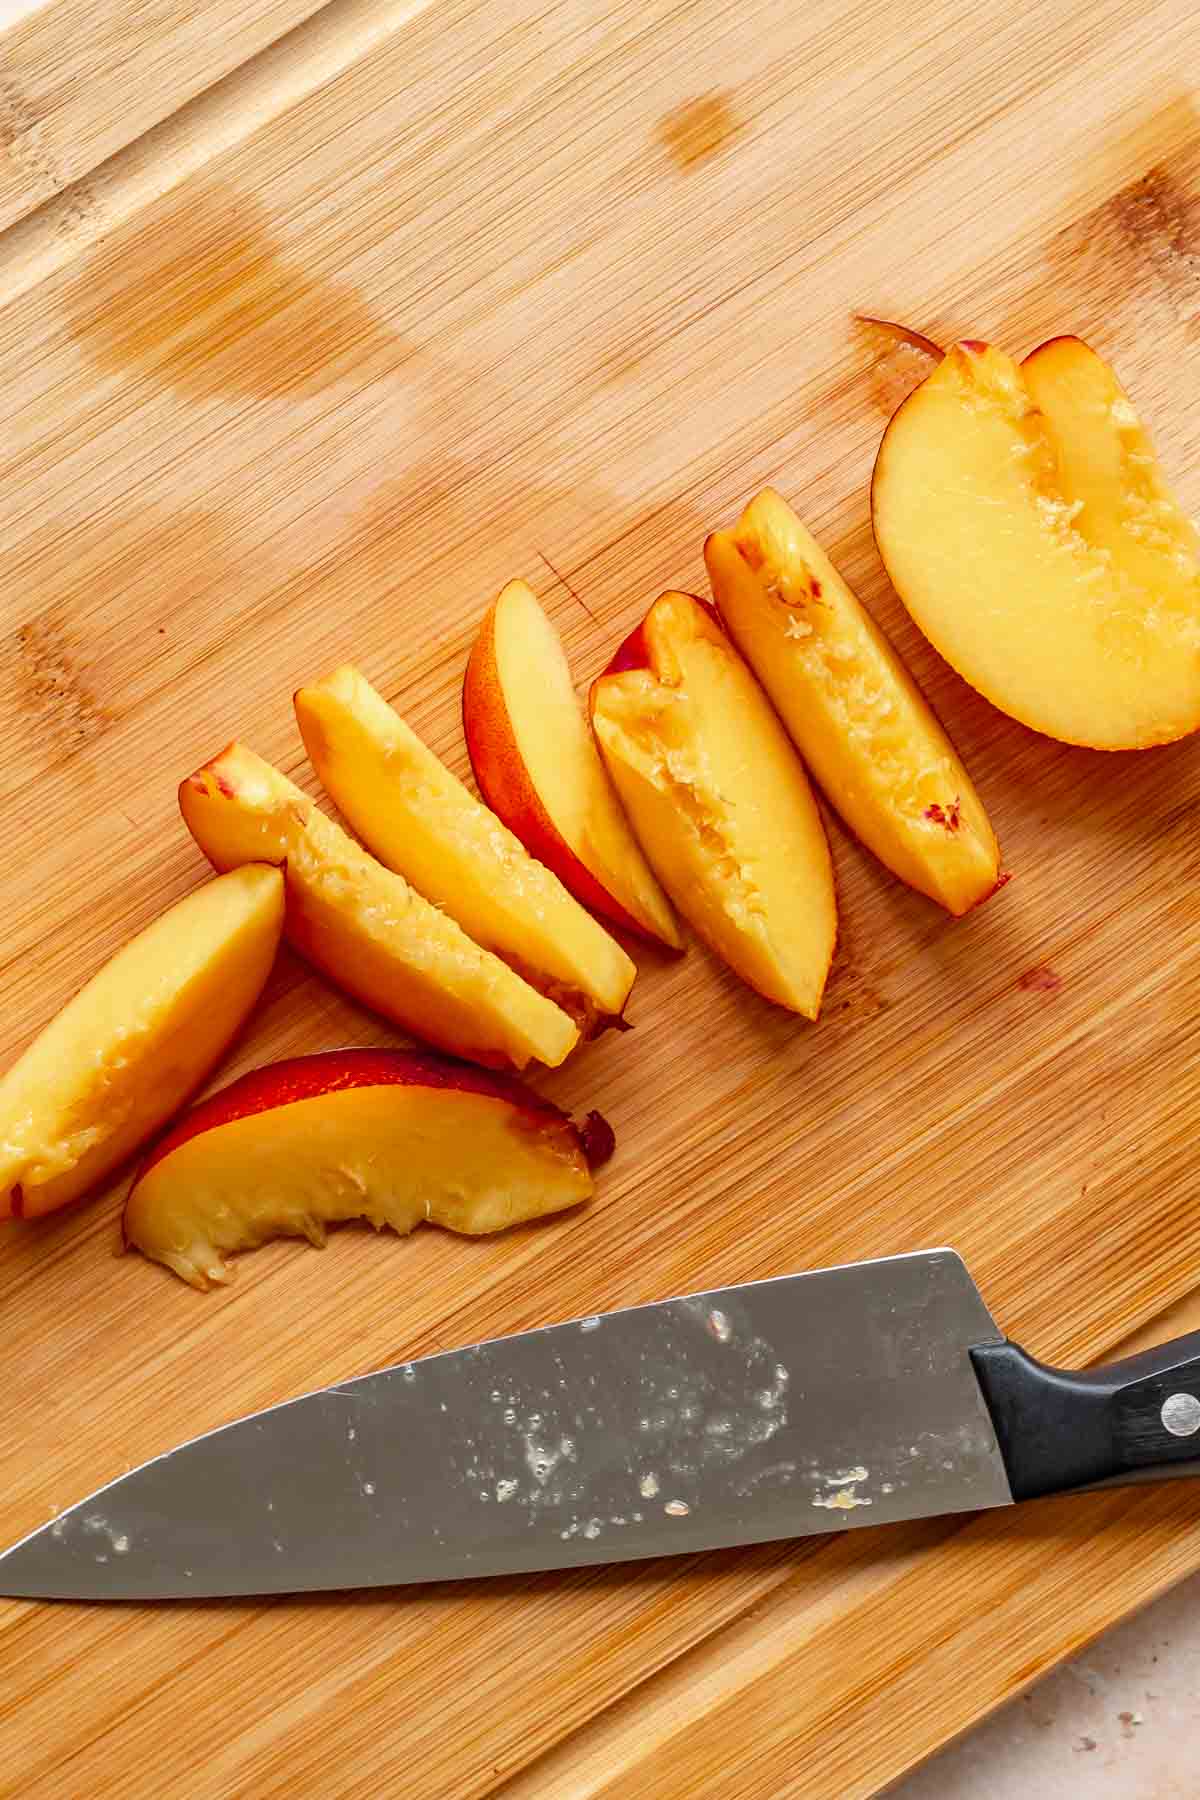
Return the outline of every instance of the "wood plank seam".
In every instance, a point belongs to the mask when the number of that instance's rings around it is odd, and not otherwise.
[[[21,171],[29,177],[41,199],[47,199],[63,190],[69,183],[45,143],[40,121],[11,76],[0,75],[0,144]]]
[[[215,83],[90,172],[0,233],[0,306],[7,305],[69,263],[76,255],[194,174],[215,157],[230,150],[338,78],[426,10],[436,0],[329,0],[321,10]]]

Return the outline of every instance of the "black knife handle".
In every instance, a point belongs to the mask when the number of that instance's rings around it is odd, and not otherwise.
[[[1200,1332],[1195,1332],[1121,1361],[1086,1371],[1066,1371],[1041,1364],[1011,1342],[974,1347],[970,1354],[998,1439],[1015,1501],[1097,1484],[1200,1475]]]

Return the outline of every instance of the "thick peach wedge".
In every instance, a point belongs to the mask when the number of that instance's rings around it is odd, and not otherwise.
[[[619,927],[674,949],[683,947],[669,904],[637,844],[604,769],[577,702],[562,644],[532,591],[523,581],[510,581],[486,615],[468,663],[463,692],[464,732],[475,776],[485,800],[534,857],[543,862],[582,903]]]
[[[125,1241],[201,1290],[232,1278],[226,1257],[287,1235],[322,1245],[327,1225],[358,1219],[405,1234],[425,1220],[463,1234],[483,1234],[577,1205],[593,1192],[592,1169],[612,1154],[612,1130],[592,1113],[582,1128],[519,1081],[429,1054],[359,1048],[305,1056],[256,1069],[193,1108],[151,1151],[127,1197],[123,1225]]]
[[[217,868],[228,868],[253,859],[283,864],[286,878],[286,932],[292,945],[351,994],[420,1038],[488,1066],[522,1068],[534,1057],[552,1067],[562,1062],[578,1040],[578,1030],[567,1014],[465,934],[458,925],[373,858],[276,768],[236,742],[180,785],[180,811],[197,842]]]
[[[637,970],[630,957],[545,866],[530,857],[516,837],[460,783],[356,669],[345,665],[321,682],[301,689],[294,698],[297,718],[308,753],[326,790],[371,852],[457,922],[474,941],[503,959],[591,1031],[621,1015]]]
[[[836,911],[831,861],[824,829],[802,765],[767,699],[707,605],[684,593],[662,595],[591,688],[592,724],[605,761],[651,863],[677,906],[705,941],[748,983],[776,1003],[816,1019],[835,943]]]
[[[768,488],[752,501],[733,530],[714,533],[705,544],[706,564],[723,623],[769,695],[812,773],[852,831],[902,880],[958,915],[993,893],[1001,871],[995,835],[964,767],[902,661],[787,502]]]
[[[893,416],[880,447],[872,483],[873,521],[880,552],[899,595],[934,646],[979,692],[1023,724],[1070,743],[1111,750],[1139,748],[1174,740],[1200,727],[1200,568],[1193,529],[1170,494],[1136,414],[1108,367],[1076,340],[1061,341],[1034,354],[1023,369],[994,347],[973,340],[957,344]]]
[[[256,862],[213,880],[178,902],[119,951],[57,1015],[0,1082],[0,1216],[35,1217],[74,1201],[113,1171],[165,1122],[205,1079],[243,1023],[263,988],[277,949],[284,917],[283,881],[278,870]]]

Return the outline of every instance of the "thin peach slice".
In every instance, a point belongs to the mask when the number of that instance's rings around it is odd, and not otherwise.
[[[181,783],[181,813],[200,846],[218,869],[261,858],[285,865],[288,938],[301,953],[355,997],[422,1039],[487,1066],[523,1068],[534,1057],[552,1067],[562,1062],[578,1041],[578,1028],[563,1011],[492,954],[476,945],[453,920],[412,890],[401,876],[383,867],[277,769],[238,743]]]
[[[637,969],[627,953],[571,895],[552,872],[528,854],[517,838],[450,772],[356,668],[346,666],[295,694],[296,714],[306,748],[323,785],[368,849],[386,866],[408,879],[420,894],[452,917],[475,942],[494,953],[564,1008],[590,1033],[622,1014]]]
[[[322,1245],[327,1225],[356,1219],[405,1234],[424,1221],[475,1236],[578,1205],[593,1194],[593,1171],[613,1150],[612,1130],[594,1113],[582,1128],[519,1081],[429,1054],[363,1049],[328,1052],[279,1062],[249,1073],[195,1107],[151,1151],[127,1199],[123,1224],[125,1241],[200,1290],[232,1278],[228,1257],[287,1235]]]
[[[259,998],[276,953],[284,916],[283,880],[277,868],[251,863],[204,885],[178,902],[119,951],[45,1028],[0,1082],[0,1216],[35,1217],[74,1201],[121,1165],[207,1077]]]
[[[1116,569],[1139,591],[1163,596],[1164,602],[1194,613],[1200,581],[1196,527],[1170,490],[1145,427],[1111,366],[1079,339],[1065,335],[1045,343],[1024,359],[1020,369],[1033,403],[1039,408],[1055,441],[1063,496],[1075,512],[1074,526],[1089,543],[1108,553]]]
[[[631,831],[580,710],[560,640],[529,586],[516,580],[507,585],[485,617],[468,663],[463,692],[464,731],[475,777],[488,804],[537,859],[546,864],[583,904],[623,929],[678,950],[683,946],[671,909]]]
[[[786,501],[768,488],[751,501],[734,530],[712,534],[704,548],[715,599],[729,633],[757,675],[810,769],[851,830],[901,879],[958,915],[994,893],[1001,872],[995,835],[964,766],[898,654]]]

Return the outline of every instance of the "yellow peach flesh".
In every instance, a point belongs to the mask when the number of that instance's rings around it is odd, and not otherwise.
[[[762,683],[813,774],[850,829],[902,880],[959,915],[993,892],[1001,871],[995,836],[966,770],[900,658],[792,509],[769,488],[749,504],[733,532],[717,532],[706,542],[705,555],[715,598],[726,628]]]
[[[592,723],[610,772],[655,871],[682,914],[738,974],[765,996],[812,1019],[817,1016],[837,932],[832,866],[823,826],[800,761],[759,687],[725,635],[693,597],[671,593],[654,603],[642,629],[650,668],[625,667],[599,677],[592,689]]]
[[[131,1193],[125,1216],[126,1241],[198,1288],[231,1278],[225,1257],[286,1235],[321,1244],[327,1225],[356,1219],[406,1234],[424,1220],[470,1236],[487,1233],[578,1204],[592,1194],[592,1176],[571,1127],[527,1117],[506,1101],[456,1089],[413,1084],[352,1087],[296,1101],[220,1124],[189,1138],[149,1167]]]
[[[919,627],[959,673],[996,705],[1030,727],[1070,743],[1105,749],[1139,748],[1176,739],[1200,726],[1200,583],[1192,550],[1179,558],[1184,533],[1164,485],[1153,503],[1172,519],[1163,544],[1131,529],[1146,514],[1121,474],[1084,494],[1092,453],[1073,443],[1074,433],[1097,429],[1077,407],[1057,407],[1045,383],[1040,406],[1021,369],[993,346],[958,344],[897,412],[884,435],[873,477],[872,499],[876,541],[893,582]],[[1112,420],[1119,432],[1141,432],[1125,418]],[[1156,465],[1137,476],[1160,483]]]
[[[258,998],[273,962],[283,922],[283,882],[278,870],[256,863],[209,882],[164,913],[113,957],[53,1020],[0,1082],[0,1215],[38,1216],[76,1199],[114,1170],[168,1119],[211,1070]]]
[[[1078,338],[1054,339],[1026,357],[1020,369],[1032,400],[1044,416],[1057,448],[1059,481],[1065,501],[1076,510],[1075,527],[1086,540],[1112,557],[1115,568],[1140,590],[1165,596],[1186,615],[1195,613],[1200,575],[1196,527],[1171,493],[1147,433],[1125,390],[1108,364]]]
[[[506,961],[572,1013],[586,1019],[621,1014],[636,973],[632,960],[547,868],[529,856],[517,838],[459,782],[355,668],[342,667],[324,681],[300,690],[294,701],[302,735],[321,782],[359,836],[382,864],[407,878],[424,898],[448,913],[474,941]]]
[[[522,1068],[534,1057],[551,1066],[561,1063],[578,1041],[578,1030],[566,1014],[494,956],[471,941],[458,925],[369,855],[283,774],[237,743],[180,786],[180,806],[190,830],[217,867],[228,867],[252,856],[286,864],[288,939],[318,967],[359,999],[426,1041],[483,1064]]]

